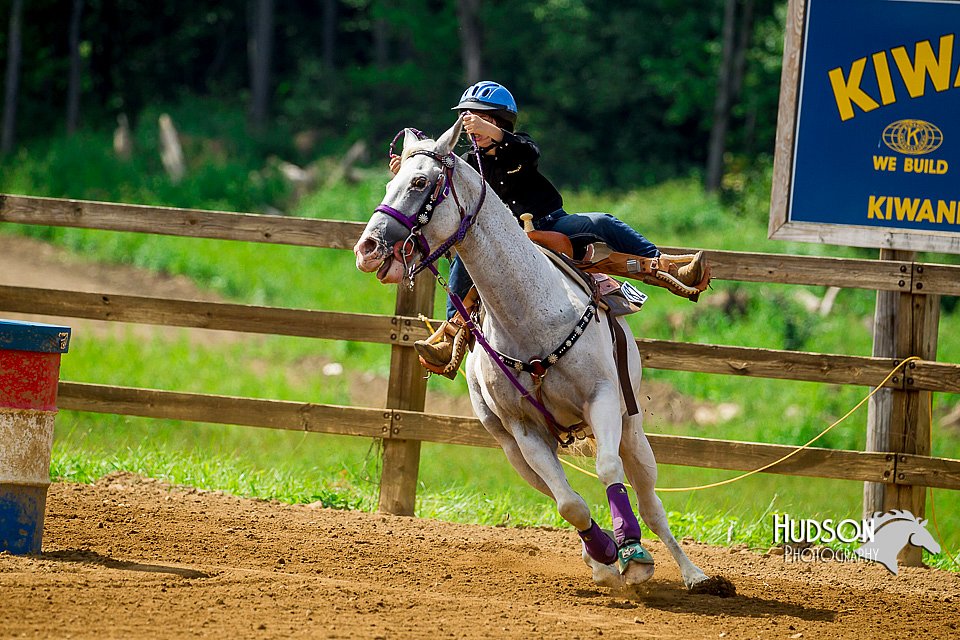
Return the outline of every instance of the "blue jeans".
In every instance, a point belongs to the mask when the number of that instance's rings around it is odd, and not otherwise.
[[[603,242],[615,251],[650,258],[657,257],[660,253],[655,245],[634,229],[614,216],[604,213],[588,213],[568,214],[562,208],[536,221],[535,225],[538,230],[559,232],[569,237],[574,247],[575,256],[580,257],[590,243]]]
[[[594,242],[603,242],[615,251],[646,257],[656,257],[661,253],[656,246],[633,228],[610,214],[598,213],[567,214],[562,208],[534,222],[538,230],[559,232],[569,237],[573,243],[575,256],[582,256],[586,246]],[[448,282],[451,291],[462,299],[469,291],[473,283],[458,255],[451,264]],[[456,311],[448,297],[446,308],[448,319],[452,318]]]
[[[472,280],[458,254],[451,262],[448,283],[451,292],[457,295],[461,300],[466,296],[473,284]],[[446,306],[446,316],[448,320],[455,315],[456,310],[448,296]]]

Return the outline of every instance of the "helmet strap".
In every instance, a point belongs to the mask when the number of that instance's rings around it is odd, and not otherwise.
[[[490,145],[483,147],[478,147],[478,153],[485,155],[499,146],[500,146],[500,141],[493,141]]]

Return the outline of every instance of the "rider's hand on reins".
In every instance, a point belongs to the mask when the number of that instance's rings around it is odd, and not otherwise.
[[[401,163],[401,157],[391,153],[389,161],[389,169],[392,174],[396,175],[399,171]]]
[[[464,129],[468,134],[483,138],[487,138],[491,141],[496,142],[500,142],[503,138],[503,132],[498,126],[481,115],[472,113],[468,111],[463,114],[463,123]]]

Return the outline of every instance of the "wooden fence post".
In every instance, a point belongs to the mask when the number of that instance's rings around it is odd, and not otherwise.
[[[410,516],[414,515],[421,441],[390,438],[385,438],[383,442],[382,465],[379,500],[379,510],[386,513]],[[413,348],[398,345],[391,346],[391,361],[386,408],[419,411],[425,409],[426,377]],[[435,284],[433,279],[426,275],[417,279],[413,291],[404,285],[398,286],[396,316],[416,316],[421,313],[429,317],[433,311]],[[405,327],[396,326],[395,331],[401,342],[406,333]],[[400,433],[394,417],[391,421],[393,434]]]
[[[898,354],[896,347],[896,323],[901,294],[897,291],[878,290],[876,294],[876,304],[873,331],[873,343],[872,356],[877,357],[896,358]],[[893,450],[889,447],[890,437],[890,424],[892,413],[893,389],[881,389],[869,400],[866,441],[866,452],[883,452]],[[864,497],[863,518],[870,518],[874,512],[883,511],[886,485],[882,483],[866,482],[864,486]],[[885,249],[880,249],[879,260],[911,262],[914,258],[914,252]],[[910,272],[903,272],[905,285],[910,286]]]
[[[911,388],[913,381],[911,374],[912,364],[904,368],[905,390],[894,392],[889,438],[889,450],[898,454],[902,453],[929,456],[932,449],[932,436],[930,428],[931,392]],[[914,355],[926,360],[936,360],[939,317],[939,295],[900,294],[897,327],[897,357],[902,359]],[[894,509],[908,510],[920,519],[925,515],[925,486],[894,484],[886,488],[883,511]],[[918,547],[906,545],[899,556],[901,563],[910,566],[921,566],[922,554]],[[914,265],[914,292],[919,289],[917,282],[923,267]],[[898,479],[904,478],[898,468]],[[906,459],[900,458],[898,465],[902,464]]]
[[[901,292],[878,291],[874,328],[873,356],[901,359],[917,355],[925,360],[936,360],[939,316],[939,296],[922,294],[923,266],[914,264],[904,274],[904,279],[912,289]],[[912,365],[908,365],[895,379],[903,380],[903,390],[882,390],[871,399],[868,416],[867,451],[887,451],[895,454],[931,455],[930,413],[930,392],[912,389],[913,378],[910,373]],[[925,515],[925,487],[899,484],[887,485],[867,482],[864,491],[864,517],[894,509],[908,510],[920,519]],[[900,563],[916,567],[922,563],[921,549],[909,545],[901,552]],[[915,258],[915,252],[881,250],[880,259],[912,262]],[[905,462],[902,457],[897,464]]]

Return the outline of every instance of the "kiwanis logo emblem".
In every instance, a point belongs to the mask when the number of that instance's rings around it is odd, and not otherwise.
[[[936,125],[922,120],[912,119],[904,119],[892,123],[885,128],[882,134],[882,140],[887,147],[896,152],[908,155],[921,155],[929,153],[940,147],[943,141],[943,133]]]

